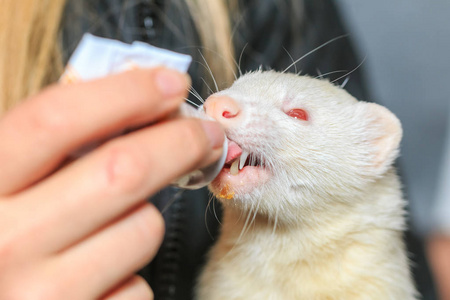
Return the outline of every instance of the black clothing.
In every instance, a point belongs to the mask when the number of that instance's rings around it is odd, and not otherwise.
[[[243,73],[260,68],[282,71],[298,58],[332,39],[348,33],[343,26],[332,0],[306,0],[302,1],[290,0],[241,0],[239,14],[231,17],[234,24],[233,38],[237,62],[242,52],[240,67]],[[156,46],[191,55],[194,58],[188,73],[192,76],[194,90],[207,92],[201,77],[207,78],[209,76],[203,65],[203,59],[199,53],[201,42],[192,20],[187,13],[188,9],[184,5],[183,1],[167,0],[97,0],[83,1],[69,0],[62,26],[65,52],[64,58],[68,59],[84,33],[89,32],[99,36],[117,39],[130,43],[136,40],[144,41]],[[336,71],[340,72],[326,76],[331,80],[344,76],[340,82],[345,79],[345,74],[358,66],[362,60],[356,56],[349,37],[344,37],[312,53],[296,64],[297,70],[304,74],[315,76]],[[361,73],[359,69],[351,74],[346,89],[358,99],[368,100]],[[288,70],[294,73],[294,66]]]
[[[242,0],[240,14],[231,16],[234,28],[233,38],[237,62],[242,52],[240,66],[242,73],[260,68],[282,71],[296,59],[335,38],[348,33],[341,22],[337,9],[332,0]],[[199,53],[201,43],[192,20],[186,13],[187,9],[181,1],[167,0],[96,0],[82,1],[74,0],[68,4],[63,31],[66,59],[70,56],[82,34],[87,31],[97,35],[129,42],[140,40],[156,46],[192,55],[193,62],[189,70],[195,90],[205,92],[204,84],[201,78],[209,76],[200,62],[203,61]],[[140,273],[150,284],[157,300],[191,299],[196,278],[200,271],[208,249],[212,244],[219,231],[220,205],[215,201],[210,201],[211,197],[206,189],[184,192],[180,194],[173,188],[167,188],[150,199],[160,210],[175,198],[175,200],[163,214],[166,224],[166,235],[159,252],[151,264],[145,267]],[[343,37],[311,53],[295,65],[300,73],[314,76],[342,70],[324,77],[332,79],[342,78],[336,84],[343,83],[346,73],[356,68],[362,61],[355,53],[349,37]],[[360,69],[351,73],[346,89],[358,99],[370,101]],[[428,273],[424,272],[420,275],[429,278]],[[292,67],[288,70],[293,73],[296,69]]]

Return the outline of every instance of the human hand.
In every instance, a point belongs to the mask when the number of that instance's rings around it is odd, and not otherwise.
[[[164,230],[163,220],[156,208],[143,200],[180,176],[200,166],[208,165],[219,158],[222,152],[223,132],[215,122],[186,119],[162,120],[182,103],[187,89],[188,81],[183,75],[161,68],[150,70],[137,70],[94,81],[65,86],[53,86],[32,97],[2,117],[0,123],[0,299],[138,299],[152,298],[150,289],[143,280],[132,275],[153,258],[161,242]],[[69,154],[86,144],[127,128],[137,128],[149,123],[153,125],[113,139],[84,156],[64,165]]]
[[[439,299],[444,300],[450,300],[450,284],[449,286],[450,278],[450,236],[442,234],[434,234],[429,237],[427,242],[428,258],[431,264],[435,281],[440,295]]]

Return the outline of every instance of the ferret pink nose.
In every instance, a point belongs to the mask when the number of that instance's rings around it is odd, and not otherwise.
[[[206,114],[212,117],[221,123],[226,123],[232,120],[238,116],[241,111],[239,105],[235,101],[235,100],[227,96],[213,96],[205,100],[204,107]]]

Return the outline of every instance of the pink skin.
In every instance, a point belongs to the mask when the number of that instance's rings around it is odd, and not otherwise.
[[[51,86],[26,100],[0,117],[0,299],[153,299],[151,289],[143,279],[133,275],[156,255],[164,233],[164,219],[156,208],[145,199],[184,174],[218,160],[222,153],[223,129],[215,122],[183,118],[166,119],[176,112],[186,96],[189,80],[185,75],[162,67],[148,70],[135,70],[87,82]],[[90,152],[67,163],[67,157],[78,149],[128,128],[140,128],[128,134],[113,138]]]
[[[235,141],[229,140],[228,151],[226,161],[226,165],[221,172],[211,184],[212,190],[216,195],[221,194],[224,187],[230,188],[232,193],[236,195],[249,193],[259,186],[263,183],[269,181],[269,173],[267,169],[257,166],[246,166],[236,175],[231,175],[229,166],[234,160],[239,158],[243,152],[241,147],[245,148],[245,140],[241,142],[240,147]],[[226,132],[234,127],[240,126],[243,118],[242,110],[237,102],[229,96],[212,96],[203,104],[206,114],[217,120],[222,125]]]

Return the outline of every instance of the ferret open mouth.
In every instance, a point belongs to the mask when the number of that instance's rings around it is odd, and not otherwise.
[[[265,165],[261,158],[257,155],[248,151],[244,150],[235,142],[230,140],[229,142],[229,146],[225,165],[224,166],[224,171],[228,171],[232,175],[238,175],[240,171],[247,167],[258,167],[262,168],[266,166]]]
[[[257,167],[264,167],[264,164],[255,154],[247,152],[248,151],[243,151],[241,155],[233,160],[225,164],[224,169],[229,169],[230,174],[235,175],[236,175],[244,168],[248,166]]]
[[[210,189],[218,198],[225,199],[230,199],[241,196],[252,191],[268,181],[270,177],[270,173],[266,167],[264,162],[264,158],[254,153],[242,149],[236,142],[229,140],[228,146],[228,150],[225,164],[221,172],[211,184]]]
[[[227,156],[223,170],[229,174],[234,175],[238,175],[244,168],[248,167],[265,168],[264,161],[259,156],[246,150],[243,150],[236,142],[229,140],[228,143],[228,151]]]

